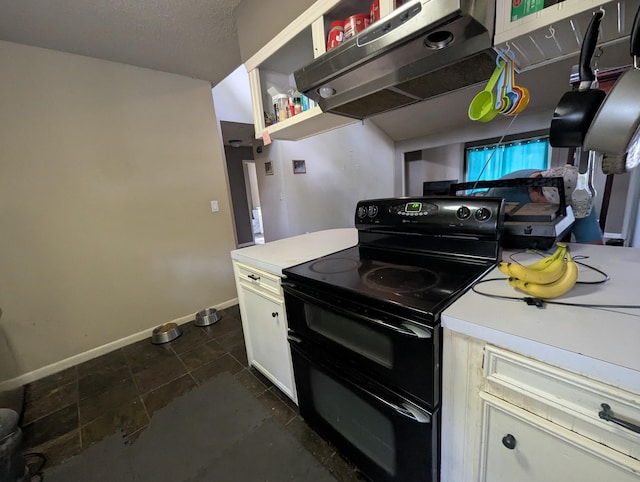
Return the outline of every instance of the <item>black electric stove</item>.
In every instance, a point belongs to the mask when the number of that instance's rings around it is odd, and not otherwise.
[[[500,257],[505,205],[501,198],[449,197],[398,198],[362,201],[356,206],[355,223],[358,230],[358,245],[284,270],[283,282],[292,360],[300,413],[308,424],[326,438],[366,476],[377,481],[439,481],[441,360],[442,340],[440,317],[442,311],[468,289],[473,282],[493,268]]]
[[[373,303],[382,308],[397,309],[412,313],[416,320],[434,324],[438,319],[438,314],[467,289],[470,285],[495,265],[500,256],[500,241],[504,220],[504,203],[499,199],[465,197],[399,198],[362,201],[357,205],[355,221],[359,239],[358,245],[284,270],[285,277],[292,282],[301,281],[322,288],[338,292],[366,303]]]

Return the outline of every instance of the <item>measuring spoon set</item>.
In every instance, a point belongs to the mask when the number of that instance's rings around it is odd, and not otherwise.
[[[496,68],[483,90],[475,95],[469,106],[468,116],[471,121],[488,122],[494,119],[498,113],[509,116],[514,115],[524,110],[529,102],[530,95],[527,88],[515,84],[515,67],[512,58],[504,54],[496,58]]]

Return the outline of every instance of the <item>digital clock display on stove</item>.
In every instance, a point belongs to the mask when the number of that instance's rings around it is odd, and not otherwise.
[[[405,207],[405,212],[420,212],[422,208],[422,203],[418,202],[415,202],[411,203],[407,203]]]

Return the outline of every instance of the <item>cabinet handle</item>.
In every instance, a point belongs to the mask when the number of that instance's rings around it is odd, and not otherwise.
[[[516,445],[516,441],[515,437],[511,434],[507,434],[502,438],[502,442],[505,447],[510,450],[511,450],[515,449]]]
[[[640,426],[633,423],[616,417],[611,410],[611,408],[607,403],[602,403],[601,406],[602,410],[598,414],[601,419],[612,422],[636,433],[640,433]]]
[[[256,281],[260,280],[260,277],[253,274],[249,274],[251,275],[248,275],[248,278],[252,279],[252,280]]]
[[[276,312],[272,312],[272,317],[274,317],[274,318],[278,316],[278,313]]]

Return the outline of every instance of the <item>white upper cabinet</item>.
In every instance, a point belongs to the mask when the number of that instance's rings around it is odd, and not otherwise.
[[[594,11],[602,9],[605,13],[601,23],[598,45],[602,46],[628,38],[634,16],[640,4],[640,0],[620,0],[614,1],[592,0],[547,0],[536,2],[516,2],[512,0],[497,0],[496,9],[496,22],[494,43],[497,50],[509,50],[513,53],[517,69],[522,71],[567,58],[578,53],[586,30]],[[548,6],[532,13],[523,10],[524,6],[539,3]],[[519,3],[518,7],[513,5]]]
[[[319,107],[296,91],[293,73],[326,52],[327,41],[332,21],[341,20],[360,13],[369,15],[372,0],[318,0],[277,35],[245,63],[250,83],[256,138],[261,138],[266,131],[272,139],[289,140],[296,140],[359,121],[354,119],[329,113],[323,113]],[[286,96],[285,104],[296,104],[287,99],[300,97],[303,110],[294,108],[295,115],[277,119],[277,110],[274,106],[274,98],[277,94]],[[393,0],[378,0],[381,17],[391,12],[397,2]]]

